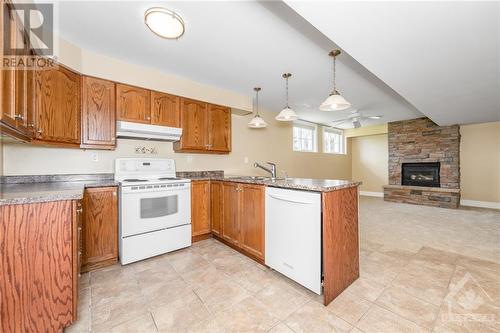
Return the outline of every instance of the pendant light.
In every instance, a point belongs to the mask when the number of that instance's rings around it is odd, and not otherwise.
[[[352,106],[344,97],[340,95],[336,88],[336,57],[342,52],[337,49],[332,51],[328,54],[333,58],[333,89],[331,93],[327,99],[320,105],[319,109],[322,111],[337,111],[344,110]]]
[[[265,122],[263,118],[260,117],[259,112],[259,102],[258,97],[259,91],[262,89],[259,87],[255,87],[254,89],[256,96],[255,98],[256,102],[256,110],[255,115],[252,119],[248,124],[248,127],[253,128],[263,128],[267,127],[267,123]]]
[[[288,79],[293,75],[290,73],[285,73],[281,76],[286,79],[286,107],[277,115],[275,119],[279,121],[293,121],[298,119],[298,116],[293,109],[290,108],[288,102]]]

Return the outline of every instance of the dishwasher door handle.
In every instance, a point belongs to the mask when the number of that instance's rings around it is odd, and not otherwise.
[[[273,194],[269,194],[270,197],[279,200],[284,201],[301,204],[312,204],[312,202],[307,201],[303,201],[295,199],[288,198],[274,195]]]

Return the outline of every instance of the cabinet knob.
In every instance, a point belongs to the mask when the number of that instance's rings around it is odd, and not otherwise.
[[[76,212],[80,214],[84,211],[83,210],[82,208],[78,208],[80,209],[76,209]]]
[[[148,116],[147,115],[146,120],[151,120],[151,118],[152,117]]]
[[[36,126],[32,123],[31,123],[27,125],[29,128],[33,128]]]
[[[17,120],[23,121],[24,119],[24,118],[21,114],[17,114],[13,117]]]

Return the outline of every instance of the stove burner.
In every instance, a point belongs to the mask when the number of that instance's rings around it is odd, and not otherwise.
[[[142,179],[125,179],[122,181],[127,182],[143,182],[147,180]]]

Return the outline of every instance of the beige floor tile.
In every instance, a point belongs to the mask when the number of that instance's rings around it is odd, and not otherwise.
[[[279,323],[276,325],[267,332],[270,333],[294,333],[294,331],[289,328],[286,324],[282,323]]]
[[[64,333],[79,333],[90,332],[91,326],[90,327],[91,321],[90,308],[88,307],[83,307],[79,305],[78,310],[77,321],[75,322],[70,326],[64,329]]]
[[[218,281],[210,285],[204,285],[193,290],[200,298],[211,313],[216,313],[230,307],[246,298],[250,295],[244,288],[229,280],[222,281]]]
[[[368,240],[364,239],[362,239],[360,243],[360,248],[364,250],[373,251],[377,250],[378,249],[383,246],[383,244]]]
[[[147,259],[136,262],[129,265],[136,272],[140,272],[146,270],[165,267],[166,266],[170,266],[169,262],[169,258],[168,255],[160,255],[152,258]]]
[[[459,256],[458,254],[429,247],[424,247],[416,253],[417,254],[412,258],[416,260],[428,261],[433,262],[439,264],[455,264]]]
[[[115,302],[112,302],[91,308],[91,327],[93,331],[110,329],[111,328],[127,321],[131,318],[139,317],[148,313],[147,306],[143,298],[136,298],[120,300]]]
[[[124,266],[119,265],[121,264],[115,264],[115,265],[107,267],[94,271],[90,271],[90,285],[94,286],[98,284],[112,284],[131,281],[131,280],[135,280],[135,272],[130,265]]]
[[[192,292],[191,288],[187,285],[185,281],[179,278],[162,283],[158,283],[141,287],[142,294],[143,294],[149,308],[151,309],[162,305],[171,302],[181,299],[187,295],[189,296]]]
[[[381,294],[385,288],[384,285],[370,279],[361,277],[352,283],[346,290],[351,293],[372,302],[376,300]]]
[[[136,278],[139,283],[143,286],[152,284],[161,283],[176,279],[181,276],[167,263],[163,264],[158,266],[142,270],[136,273]]]
[[[209,317],[208,319],[200,321],[189,328],[189,333],[224,333],[228,331],[213,317]]]
[[[280,281],[272,284],[255,294],[255,298],[268,307],[269,311],[276,317],[280,319],[284,319],[311,299],[298,292],[289,286]]]
[[[138,283],[135,280],[125,281],[126,282],[119,281],[116,283],[96,284],[91,287],[92,307],[102,306],[102,305],[118,303],[126,300],[139,298],[142,296],[140,288]]]
[[[309,333],[340,332],[349,332],[352,328],[352,326],[329,311],[323,306],[316,302],[310,301],[292,314],[284,320],[284,323],[296,333]]]
[[[424,328],[395,314],[376,305],[373,305],[357,324],[356,327],[367,333],[389,333],[402,332],[406,333],[423,332],[430,332],[430,330]]]
[[[103,330],[99,329],[93,330],[93,333],[156,333],[157,331],[156,327],[151,314],[147,313],[143,315],[136,318],[133,318],[126,321],[110,328],[104,328]]]
[[[240,255],[236,254],[233,255],[224,256],[221,258],[215,258],[212,262],[218,269],[222,271],[226,274],[231,275],[240,272],[254,263],[244,259]]]
[[[199,322],[209,318],[210,314],[209,313],[199,298],[192,292],[184,297],[156,308],[152,310],[153,319],[159,332],[188,332],[190,328],[198,324]]]
[[[195,270],[200,268],[209,266],[209,262],[197,254],[196,254],[191,251],[181,250],[180,252],[175,254],[176,255],[169,256],[169,261],[172,267],[180,274]]]
[[[441,308],[436,321],[434,329],[434,332],[439,333],[496,333],[500,332],[500,323],[498,319],[500,317],[500,313],[495,313],[488,311],[480,311],[484,313],[468,311],[464,312],[460,304],[444,302]]]
[[[273,316],[265,306],[253,297],[248,297],[225,311],[219,312],[216,316],[217,321],[226,328],[227,332],[266,332],[280,320]]]
[[[193,270],[181,274],[181,276],[187,284],[191,286],[193,289],[204,286],[211,285],[219,281],[228,280],[229,276],[225,274],[222,270],[218,269],[215,265],[209,264],[211,265],[206,266]]]
[[[421,300],[409,294],[403,289],[392,287],[385,290],[375,303],[380,306],[397,314],[404,318],[414,322],[423,327],[432,328],[435,320],[439,311],[439,307],[437,306]]]
[[[397,275],[403,266],[401,265],[397,265],[394,268],[392,264],[388,264],[382,257],[391,258],[389,256],[376,253],[371,253],[373,254],[363,259],[360,264],[360,276],[377,282],[385,286],[391,283]]]
[[[279,278],[272,274],[271,274],[269,270],[264,270],[257,267],[258,266],[250,265],[242,271],[232,274],[230,277],[231,279],[243,287],[248,291],[253,294],[267,287],[273,283],[278,282]]]
[[[90,273],[82,273],[79,279],[78,284],[79,289],[84,289],[89,287],[90,285]]]
[[[357,323],[362,316],[366,313],[372,304],[372,303],[349,292],[345,291],[332,301],[326,308],[340,318],[353,325]]]

